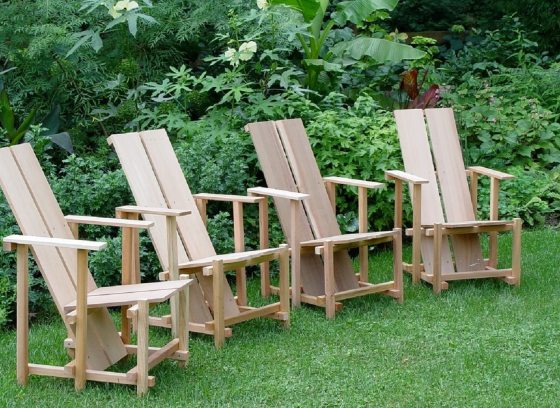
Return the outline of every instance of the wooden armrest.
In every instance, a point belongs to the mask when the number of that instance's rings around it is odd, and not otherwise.
[[[481,166],[471,166],[466,169],[477,174],[483,175],[500,180],[506,180],[516,178],[513,175],[506,173],[494,170]]]
[[[65,216],[66,222],[84,225],[96,225],[118,227],[123,228],[127,228],[146,229],[152,227],[155,223],[150,221],[132,220],[111,218],[71,215]]]
[[[385,179],[388,180],[395,180],[395,179],[408,182],[414,184],[425,184],[429,182],[429,181],[425,179],[405,172],[397,170],[391,170],[389,171],[385,171]]]
[[[332,177],[325,177],[322,179],[326,182],[330,182],[336,184],[348,185],[352,186],[363,187],[373,189],[383,188],[386,185],[383,183],[375,182],[342,177],[330,176]]]
[[[194,194],[194,199],[199,199],[211,201],[235,202],[250,203],[257,203],[263,200],[263,197],[251,196],[234,195],[218,194],[204,193]]]
[[[37,245],[64,248],[98,251],[103,249],[108,245],[104,242],[100,242],[80,240],[55,238],[18,235],[11,235],[3,239],[5,250],[14,250],[16,245]]]
[[[166,216],[181,216],[188,215],[193,212],[189,210],[184,210],[164,208],[150,207],[146,207],[134,206],[130,205],[126,206],[117,207],[115,211],[126,213],[150,214]]]
[[[269,188],[261,187],[254,187],[247,190],[249,194],[254,195],[268,196],[280,198],[285,198],[290,200],[301,201],[309,197],[309,194],[294,192]]]

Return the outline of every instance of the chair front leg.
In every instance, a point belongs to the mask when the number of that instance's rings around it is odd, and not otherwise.
[[[402,230],[399,228],[394,228],[393,230],[394,234],[393,239],[393,268],[395,289],[398,293],[397,301],[402,304],[404,300],[403,277],[402,250]]]
[[[282,250],[279,256],[279,266],[280,272],[279,281],[280,312],[287,313],[288,319],[283,321],[283,327],[288,328],[290,324],[289,315],[290,309],[289,276],[289,249],[287,244],[281,245]]]
[[[17,363],[17,380],[20,385],[27,385],[29,376],[28,345],[29,328],[28,323],[28,258],[28,245],[17,245],[17,335],[17,343],[16,347]]]
[[[189,330],[188,326],[189,318],[189,302],[190,284],[179,293],[179,316],[178,327],[179,351],[189,351]],[[181,368],[186,366],[186,361],[179,361],[178,364]],[[180,279],[188,279],[188,275],[182,275]]]
[[[88,251],[83,249],[77,249],[77,291],[76,314],[76,337],[75,360],[75,372],[74,376],[75,388],[78,391],[85,388],[86,382],[87,346],[87,289],[88,267],[87,261],[88,257]]]
[[[334,264],[334,245],[332,241],[325,241],[323,245],[324,245],[324,255],[323,259],[324,263],[325,296],[326,308],[326,314],[327,318],[334,318],[336,309],[335,294]]]
[[[223,261],[217,260],[212,262],[213,290],[213,306],[214,328],[214,338],[215,346],[217,349],[222,348],[225,342],[224,301],[224,282],[225,278],[224,273]]]
[[[434,255],[433,264],[432,287],[435,294],[441,294],[441,270],[442,238],[442,224],[434,224],[434,234],[433,243],[434,247],[433,251]]]
[[[149,326],[149,306],[148,301],[144,300],[138,301],[137,324],[137,393],[140,397],[148,392],[148,373],[149,333],[148,334]]]

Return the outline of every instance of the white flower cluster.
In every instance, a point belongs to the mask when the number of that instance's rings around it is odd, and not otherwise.
[[[268,8],[269,6],[269,4],[267,0],[257,0],[257,7],[262,10]]]
[[[139,4],[135,1],[125,0],[119,0],[114,6],[109,9],[108,13],[115,19],[121,16],[123,11],[130,11],[139,8]]]
[[[251,59],[257,50],[257,45],[255,41],[250,41],[241,44],[238,50],[234,48],[229,48],[225,51],[224,56],[226,60],[230,62],[231,65],[235,66],[239,65],[240,61],[247,61]]]

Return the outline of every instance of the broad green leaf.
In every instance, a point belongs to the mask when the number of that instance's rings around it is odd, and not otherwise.
[[[353,58],[355,60],[359,60],[366,56],[370,57],[381,63],[386,61],[397,62],[404,60],[413,60],[421,58],[425,56],[425,52],[414,48],[408,45],[394,42],[383,39],[365,37],[361,37],[353,40],[339,43],[334,46],[331,50],[334,54],[340,57],[344,56]]]
[[[319,0],[269,0],[269,5],[283,5],[293,9],[299,12],[303,15],[305,21],[309,22],[314,19],[319,9],[321,4]]]
[[[378,10],[384,10],[391,11],[398,5],[398,0],[352,0],[348,1],[344,1],[337,4],[337,12],[334,14],[334,18],[338,25],[342,25],[349,21],[355,24],[360,23],[368,17],[374,12]]]

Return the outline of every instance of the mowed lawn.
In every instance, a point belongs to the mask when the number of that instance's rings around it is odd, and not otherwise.
[[[560,233],[553,230],[524,231],[522,287],[513,288],[500,281],[491,280],[450,283],[450,289],[437,298],[426,284],[411,286],[409,275],[405,277],[405,302],[401,306],[388,298],[374,295],[345,302],[345,307],[332,321],[326,320],[322,309],[305,306],[293,312],[291,330],[284,330],[274,321],[258,320],[235,326],[233,335],[222,350],[215,350],[210,337],[191,336],[191,360],[186,368],[181,369],[172,362],[165,362],[151,371],[156,377],[156,385],[145,398],[137,398],[133,387],[89,382],[85,391],[75,393],[71,380],[32,376],[28,388],[17,386],[15,378],[15,330],[0,333],[0,406],[117,406],[122,407],[149,406],[299,406],[303,407],[334,406],[410,406],[551,407],[560,405]],[[65,332],[58,318],[51,322],[31,325],[31,362],[64,364],[68,360],[62,346]],[[391,252],[372,254],[370,266],[371,277],[390,274]],[[499,242],[503,266],[509,265],[511,238],[506,234]],[[159,343],[165,338],[166,330],[154,329],[150,333]],[[258,279],[249,282],[254,295],[258,287]],[[407,257],[411,248],[405,247]]]

